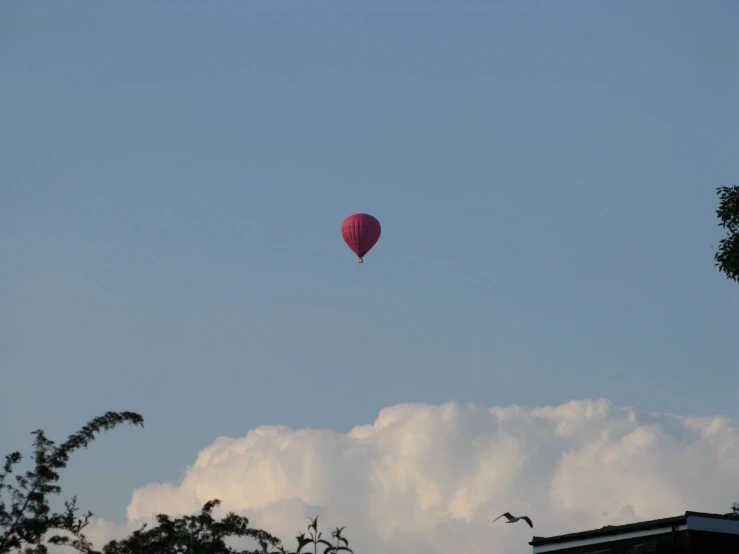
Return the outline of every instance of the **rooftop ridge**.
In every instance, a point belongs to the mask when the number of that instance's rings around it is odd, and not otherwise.
[[[676,527],[688,524],[689,518],[704,518],[718,520],[739,522],[739,515],[729,514],[718,514],[702,512],[687,511],[681,515],[643,521],[619,525],[606,525],[599,528],[548,537],[533,537],[529,545],[535,546],[590,539],[595,537],[614,536],[641,531],[645,531],[667,527]]]

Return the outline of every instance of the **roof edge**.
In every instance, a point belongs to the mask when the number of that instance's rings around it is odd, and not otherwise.
[[[739,515],[727,514],[715,514],[700,512],[687,511],[682,515],[644,521],[615,526],[605,526],[600,528],[549,537],[542,537],[534,536],[528,544],[535,547],[560,544],[599,538],[611,537],[615,538],[620,535],[651,531],[662,529],[666,532],[675,527],[687,526],[690,518],[701,518],[715,520],[717,524],[723,521],[735,522],[739,525]]]
[[[600,528],[549,537],[534,537],[529,544],[534,546],[579,540],[595,537],[617,535],[629,532],[665,527],[675,525],[685,524],[688,518],[687,513],[682,515],[615,526],[605,526]]]

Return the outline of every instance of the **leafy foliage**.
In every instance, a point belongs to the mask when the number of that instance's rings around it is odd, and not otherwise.
[[[49,496],[60,494],[61,489],[57,484],[60,470],[66,468],[71,454],[79,449],[87,448],[99,433],[110,430],[125,423],[143,427],[143,418],[138,414],[131,412],[107,412],[105,415],[95,418],[57,447],[41,430],[34,431],[34,469],[15,475],[15,485],[8,480],[22,459],[20,452],[13,452],[6,457],[0,478],[0,554],[22,551],[26,554],[46,554],[48,550],[44,543],[47,534],[54,529],[69,532],[73,537],[52,537],[48,542],[83,546],[85,540],[80,531],[88,524],[91,513],[80,519],[76,517],[76,497],[65,503],[65,513],[52,513],[49,504]]]
[[[313,553],[318,554],[319,548],[324,548],[323,554],[337,554],[340,552],[348,552],[353,554],[353,551],[349,548],[347,539],[343,537],[343,531],[344,527],[336,528],[332,533],[332,537],[336,543],[332,543],[322,538],[322,533],[318,529],[318,516],[311,519],[306,533],[300,533],[296,538],[298,542],[298,548],[294,554],[300,554],[304,548],[313,545]],[[281,549],[278,550],[282,554],[290,554]]]
[[[0,553],[48,554],[48,544],[65,546],[84,554],[310,554],[326,554],[353,553],[346,538],[342,534],[344,528],[337,528],[332,534],[333,541],[326,540],[318,528],[318,517],[311,519],[306,532],[297,535],[297,549],[293,552],[285,549],[280,540],[265,531],[249,527],[248,519],[231,512],[218,521],[213,516],[213,509],[221,503],[217,498],[206,503],[199,514],[173,518],[163,514],[157,515],[157,526],[149,527],[145,524],[123,540],[111,541],[100,551],[95,550],[82,532],[93,515],[91,511],[81,518],[77,517],[76,497],[66,502],[64,513],[52,513],[48,502],[50,496],[60,494],[61,489],[57,484],[60,470],[66,468],[71,454],[76,450],[87,447],[100,432],[107,431],[124,423],[143,427],[143,417],[133,412],[109,412],[102,416],[94,419],[58,447],[40,430],[34,432],[34,469],[15,476],[16,485],[6,482],[23,458],[19,452],[8,454],[0,477]],[[260,546],[255,550],[240,550],[226,544],[227,539],[251,538]]]
[[[157,516],[157,526],[148,529],[146,524],[122,541],[112,541],[103,548],[103,554],[182,554],[186,553],[211,554],[246,554],[247,551],[239,551],[226,545],[225,539],[232,537],[247,537],[257,540],[263,547],[280,545],[280,541],[265,531],[249,528],[247,519],[230,512],[220,521],[215,520],[212,515],[213,508],[221,503],[216,499],[206,503],[199,514],[172,519],[168,516],[161,514]],[[88,550],[92,554],[98,554]]]
[[[335,544],[322,539],[322,534],[318,529],[317,517],[312,519],[307,532],[297,535],[298,549],[293,552],[286,550],[279,539],[262,530],[250,528],[248,519],[231,512],[219,521],[213,518],[212,510],[221,503],[217,498],[204,504],[200,514],[172,519],[165,515],[157,515],[157,526],[149,529],[144,525],[122,541],[112,541],[105,546],[102,553],[89,549],[79,549],[86,554],[301,554],[310,552],[310,546],[313,546],[313,554],[337,554],[341,552],[353,553],[348,546],[348,542],[342,535],[343,528],[337,529],[332,533]],[[244,537],[254,539],[259,545],[259,549],[237,549],[226,544],[226,538]]]
[[[721,187],[716,190],[719,197],[719,206],[717,210],[717,216],[720,221],[719,225],[726,230],[727,236],[720,241],[718,251],[715,255],[715,265],[730,279],[739,282],[739,186]]]

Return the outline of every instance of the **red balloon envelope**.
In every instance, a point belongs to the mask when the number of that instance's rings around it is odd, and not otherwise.
[[[342,235],[346,243],[355,253],[359,258],[359,263],[363,263],[363,258],[379,240],[381,232],[381,227],[379,221],[371,215],[362,213],[359,213],[348,216],[344,221],[342,225]]]

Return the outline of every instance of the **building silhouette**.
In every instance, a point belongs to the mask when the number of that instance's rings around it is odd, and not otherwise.
[[[734,504],[733,513],[722,515],[687,511],[684,515],[617,526],[606,526],[601,528],[582,532],[550,537],[534,537],[530,543],[534,554],[728,554],[739,554],[739,506]]]

